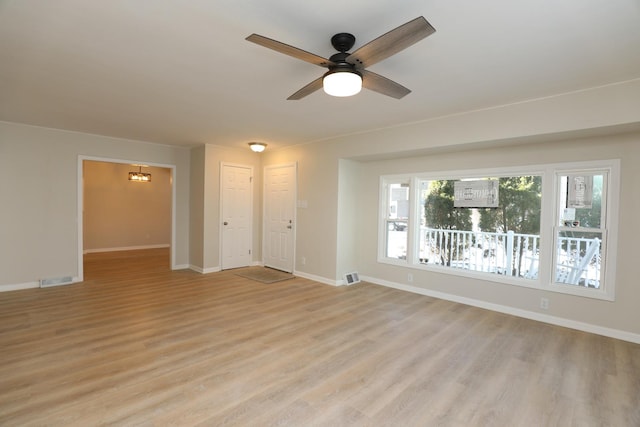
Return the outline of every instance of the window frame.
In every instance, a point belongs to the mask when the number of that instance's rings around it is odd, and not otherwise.
[[[615,301],[615,262],[617,255],[618,217],[620,177],[620,160],[607,160],[603,161],[582,162],[558,165],[567,167],[559,167],[554,170],[554,210],[553,237],[553,261],[547,289],[556,292],[611,301]],[[596,289],[559,282],[555,279],[555,272],[557,265],[557,244],[558,232],[567,228],[560,226],[560,210],[558,205],[560,198],[562,176],[582,174],[595,174],[598,173],[603,174],[603,183],[601,205],[601,219],[599,228],[581,229],[579,230],[601,233],[601,269],[600,274],[601,286]]]
[[[389,175],[380,177],[379,192],[379,198],[382,202],[379,205],[379,213],[378,248],[378,261],[385,260],[384,263],[404,266],[408,266],[408,262],[410,250],[410,239],[412,227],[412,222],[415,215],[411,208],[415,205],[414,199],[413,183],[409,175]],[[388,236],[389,206],[386,202],[391,199],[389,193],[391,185],[404,183],[409,182],[409,216],[407,220],[407,242],[406,246],[407,254],[406,259],[386,257]]]
[[[462,170],[450,170],[405,174],[381,175],[379,182],[379,226],[377,259],[378,263],[434,272],[555,292],[611,301],[615,300],[615,267],[618,227],[617,213],[619,204],[620,170],[620,159],[615,159],[590,161],[555,163],[550,164]],[[459,269],[437,265],[423,264],[419,262],[419,229],[420,225],[419,182],[425,180],[455,180],[488,177],[526,176],[527,175],[540,175],[542,183],[539,248],[540,254],[538,276],[534,279],[500,275]],[[602,236],[600,288],[590,288],[557,282],[555,278],[556,260],[556,241],[559,222],[559,212],[560,176],[577,173],[606,173],[603,185],[602,210],[600,229],[604,230]],[[390,184],[396,184],[409,181],[409,214],[407,229],[406,258],[402,259],[387,257],[386,235],[389,189]]]

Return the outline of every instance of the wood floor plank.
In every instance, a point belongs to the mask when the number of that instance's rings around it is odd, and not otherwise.
[[[85,257],[85,282],[67,286],[0,293],[0,426],[194,425],[375,426],[487,426],[640,426],[640,345],[576,331],[366,283],[336,288],[300,278],[265,285],[235,275],[233,270],[204,275],[189,271],[170,271],[168,249],[91,254]]]

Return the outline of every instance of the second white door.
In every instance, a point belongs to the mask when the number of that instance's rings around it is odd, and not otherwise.
[[[221,258],[221,269],[228,269],[249,266],[252,260],[251,250],[252,246],[252,167],[227,164],[221,164],[221,209],[222,231]]]
[[[296,164],[285,164],[265,167],[264,188],[264,241],[263,250],[265,266],[288,272],[293,272],[294,262],[295,231],[296,185]]]

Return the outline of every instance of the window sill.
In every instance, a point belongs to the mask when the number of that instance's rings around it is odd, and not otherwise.
[[[444,274],[476,280],[503,284],[565,294],[594,299],[609,301],[615,301],[614,295],[607,293],[605,289],[586,288],[574,285],[559,283],[550,283],[544,284],[540,278],[530,279],[478,272],[471,271],[441,266],[417,264],[411,264],[404,260],[388,258],[379,258],[377,263],[391,265],[435,273]]]

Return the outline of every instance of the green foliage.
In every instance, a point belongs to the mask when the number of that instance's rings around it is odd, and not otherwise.
[[[450,180],[431,181],[428,194],[425,200],[425,217],[426,223],[429,227],[450,230],[471,230],[472,226],[471,214],[471,210],[466,208],[454,208],[454,181]],[[442,264],[449,266],[453,258],[465,248],[454,244],[448,240],[444,243],[440,256]]]
[[[480,211],[480,230],[492,232],[503,232],[512,231],[519,234],[529,234],[540,235],[541,197],[541,187],[542,181],[540,176],[518,176],[499,178],[499,207],[495,209],[484,209]],[[516,258],[522,267],[523,246],[518,249],[514,247],[514,251],[520,251]],[[512,266],[515,272],[516,266]]]
[[[539,234],[540,230],[541,200],[541,176],[518,176],[499,178],[499,208],[480,209],[479,227],[482,231],[506,233],[508,231],[524,234]],[[472,208],[454,208],[454,180],[431,181],[425,203],[425,218],[427,226],[431,228],[450,230],[472,230]],[[464,248],[447,244],[440,256],[444,265],[450,265],[452,258]]]
[[[504,232],[511,231],[524,234],[539,234],[540,230],[541,186],[541,176],[536,176],[499,177],[499,208],[480,210],[480,217],[479,226],[482,231],[493,232]]]
[[[454,180],[439,180],[430,182],[428,194],[425,201],[425,216],[426,224],[430,227],[451,230],[471,230],[472,225],[470,209],[458,208],[454,207]]]

